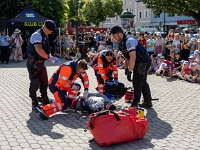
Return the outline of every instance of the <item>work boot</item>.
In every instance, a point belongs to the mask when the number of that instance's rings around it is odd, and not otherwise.
[[[49,100],[48,96],[42,96],[42,106],[46,105],[50,103]]]
[[[38,97],[36,98],[39,103],[42,103],[42,97]]]
[[[48,117],[45,113],[43,109],[43,108],[40,107],[40,106],[36,106],[38,107],[35,107],[35,111],[40,118],[44,120],[48,120]]]
[[[142,104],[138,104],[139,107],[147,108],[151,108],[153,106],[152,103],[153,102],[143,102]]]

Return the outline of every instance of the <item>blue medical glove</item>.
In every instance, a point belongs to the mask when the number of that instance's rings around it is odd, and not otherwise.
[[[58,59],[57,57],[54,63],[56,63],[54,64],[60,63],[59,57]]]
[[[54,63],[56,61],[56,57],[51,56],[47,59],[52,63]]]
[[[115,83],[112,81],[108,81],[105,83],[111,86]]]
[[[119,83],[118,78],[115,78],[114,80],[116,85],[120,84]]]

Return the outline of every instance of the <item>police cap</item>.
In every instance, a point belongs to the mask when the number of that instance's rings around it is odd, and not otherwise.
[[[56,27],[55,23],[51,20],[46,20],[45,23],[46,28],[49,30],[54,31]]]
[[[120,26],[117,25],[113,26],[110,30],[111,35],[112,34],[116,34],[118,31],[122,31],[123,32],[122,28]]]

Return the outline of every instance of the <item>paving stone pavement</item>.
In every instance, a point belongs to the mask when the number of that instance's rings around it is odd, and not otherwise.
[[[200,85],[174,79],[163,78],[152,75],[148,75],[148,81],[150,85],[153,98],[159,98],[159,101],[153,101],[153,109],[145,109],[145,115],[149,122],[148,132],[147,132],[146,136],[139,140],[127,143],[105,147],[98,146],[94,141],[90,143],[87,141],[93,137],[89,131],[84,132],[86,120],[88,122],[88,117],[81,114],[72,112],[62,113],[58,113],[50,117],[48,121],[44,121],[38,118],[31,110],[31,101],[28,95],[29,80],[25,64],[25,61],[18,63],[0,64],[0,149],[3,150],[30,150],[35,149],[40,150],[44,149],[67,150],[108,150],[112,149],[119,150],[147,149],[170,150],[181,150],[185,149],[196,150],[200,149]],[[93,71],[90,67],[88,71],[90,82],[90,91],[94,92],[97,85]],[[51,76],[58,66],[57,64],[51,64],[47,62],[48,75]],[[127,81],[124,75],[124,70],[119,70],[119,80],[129,86],[131,86],[131,83]],[[125,103],[123,98],[114,103],[118,106],[129,106],[130,104]],[[52,96],[50,92],[48,96]],[[61,63],[65,61],[62,59]]]

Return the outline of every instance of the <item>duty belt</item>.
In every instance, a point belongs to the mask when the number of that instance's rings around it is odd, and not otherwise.
[[[35,64],[40,64],[44,63],[44,60],[37,60],[36,59]]]

